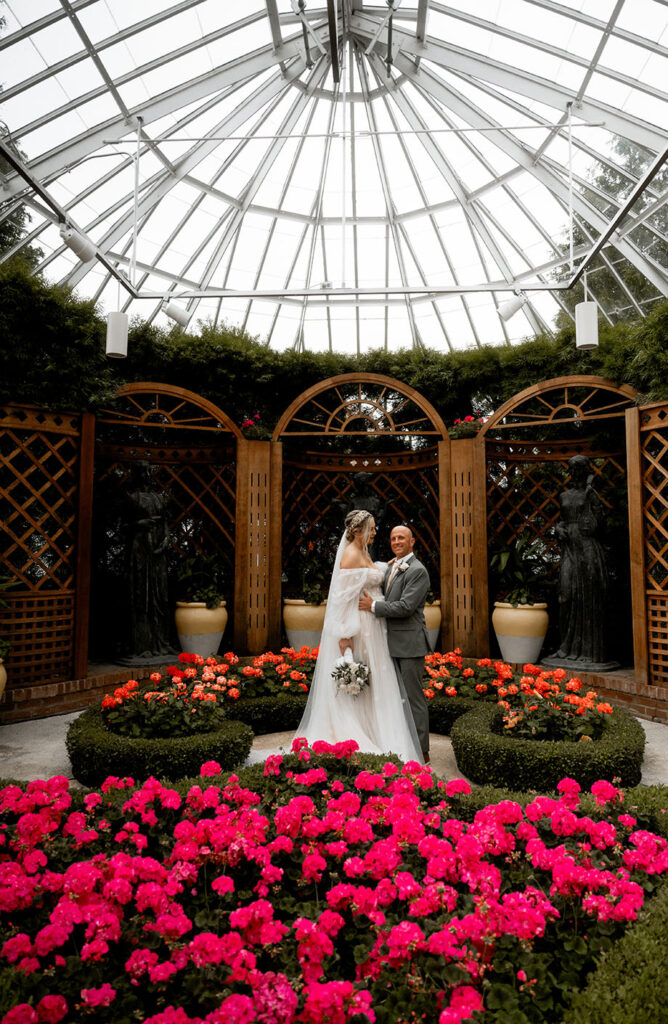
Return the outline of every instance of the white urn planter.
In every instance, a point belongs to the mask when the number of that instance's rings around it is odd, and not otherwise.
[[[308,604],[302,599],[283,599],[283,620],[288,640],[288,645],[297,651],[304,646],[313,648],[319,646],[324,622],[326,607],[326,602],[316,605]]]
[[[430,645],[432,650],[437,650],[439,642],[440,630],[442,620],[441,603],[438,599],[425,605],[424,609],[425,621]]]
[[[175,619],[179,643],[182,652],[195,653],[204,658],[217,655],[228,619],[228,614],[224,600],[216,608],[207,608],[206,602],[186,602],[176,601]]]
[[[1,699],[5,689],[7,681],[7,674],[6,669],[4,665],[3,659],[0,658],[0,699]]]
[[[492,620],[503,660],[510,663],[534,664],[538,661],[548,625],[547,603],[540,603],[525,605],[513,605],[507,602],[496,601],[494,605]]]

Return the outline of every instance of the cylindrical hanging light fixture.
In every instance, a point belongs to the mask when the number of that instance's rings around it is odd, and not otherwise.
[[[166,302],[163,308],[166,315],[182,327],[185,328],[188,324],[191,317],[191,313],[179,305],[173,302]]]
[[[120,311],[108,313],[107,322],[106,345],[106,356],[112,358],[125,358],[127,355],[129,318],[127,314]]]
[[[592,350],[598,347],[598,314],[597,303],[593,301],[582,301],[575,306],[576,338],[576,349],[582,351]]]
[[[60,236],[63,241],[77,256],[84,263],[90,262],[95,257],[96,251],[96,247],[92,241],[71,227],[63,223],[59,229]]]
[[[516,313],[528,302],[528,297],[524,294],[520,292],[515,295],[510,299],[503,303],[498,307],[497,312],[501,319],[505,321],[509,320]]]

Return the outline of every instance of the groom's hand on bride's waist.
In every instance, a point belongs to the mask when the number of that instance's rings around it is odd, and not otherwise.
[[[372,609],[373,600],[370,594],[365,590],[363,590],[359,600],[358,606],[360,611],[371,611]]]

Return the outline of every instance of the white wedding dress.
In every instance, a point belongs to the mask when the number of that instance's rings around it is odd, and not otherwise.
[[[375,563],[373,567],[357,569],[340,569],[341,554],[347,545],[344,538],[340,544],[328,596],[326,614],[318,657],[306,708],[295,736],[307,738],[309,745],[318,740],[334,743],[352,739],[357,742],[360,751],[374,753],[395,753],[404,761],[415,760],[422,763],[423,759],[410,707],[398,679],[388,648],[386,621],[368,612],[359,612],[358,601],[362,590],[367,590],[373,598],[382,598],[382,583],[386,568],[385,563]],[[370,683],[357,697],[338,693],[332,675],[335,663],[341,656],[338,640],[343,637],[353,637],[353,660],[365,662],[370,668]]]

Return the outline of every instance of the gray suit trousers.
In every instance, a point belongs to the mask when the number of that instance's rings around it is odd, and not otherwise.
[[[393,658],[403,696],[408,700],[415,724],[419,743],[423,754],[429,754],[429,717],[427,701],[422,686],[422,681],[424,673],[424,655],[414,658]]]

